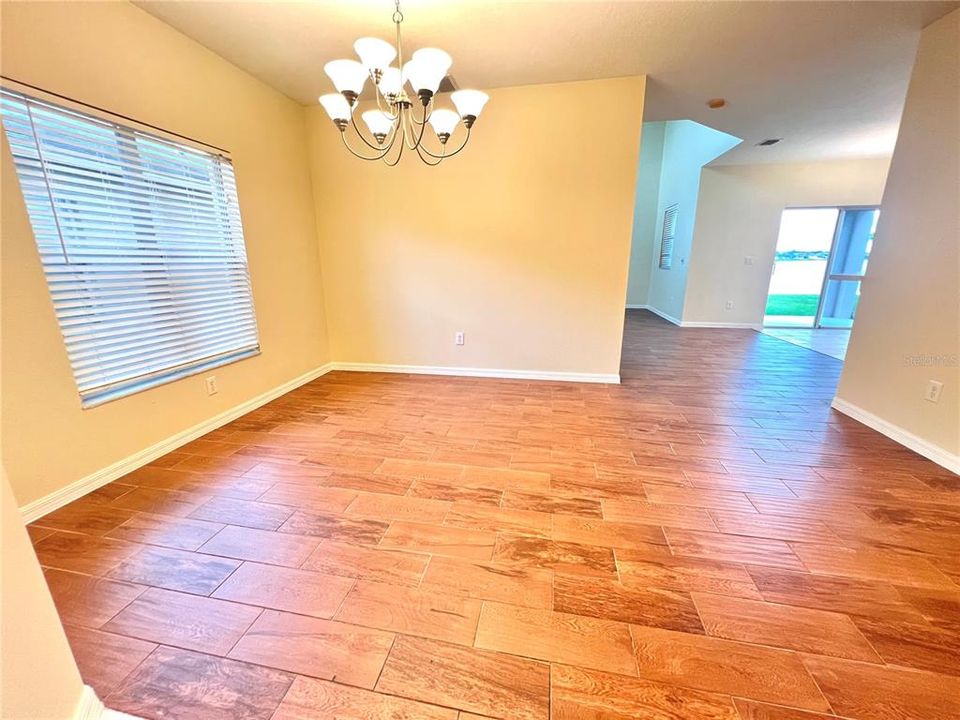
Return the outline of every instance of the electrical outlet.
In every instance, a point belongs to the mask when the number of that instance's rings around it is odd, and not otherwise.
[[[755,265],[754,264],[754,257],[752,256],[745,256],[744,259],[744,265],[749,266]]]
[[[214,395],[218,393],[217,380],[215,376],[211,376],[205,379],[206,390],[208,395]]]
[[[459,331],[455,333],[455,344],[459,346],[464,345],[465,340],[463,331]]]
[[[725,304],[725,309],[728,310],[732,310],[734,306],[734,304],[732,300],[728,300]]]
[[[942,382],[933,380],[929,380],[924,397],[928,401],[936,404],[939,400],[943,386]]]

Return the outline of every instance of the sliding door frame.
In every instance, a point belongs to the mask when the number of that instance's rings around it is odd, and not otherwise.
[[[824,275],[818,300],[817,310],[814,318],[813,329],[826,329],[849,330],[848,328],[830,326],[822,327],[822,317],[828,284],[831,280],[844,281],[862,281],[866,275],[840,274],[835,274],[831,272],[840,235],[847,212],[854,211],[880,211],[880,205],[860,205],[834,206],[812,206],[808,208],[789,208],[793,209],[821,209],[830,208],[839,210]]]
[[[818,298],[817,308],[812,325],[809,329],[848,330],[850,329],[831,326],[821,327],[821,323],[827,287],[830,280],[844,281],[842,280],[862,281],[866,275],[832,274],[831,270],[841,231],[846,213],[852,211],[881,211],[881,205],[866,204],[864,205],[809,205],[785,206],[781,212],[788,210],[837,210],[838,212],[828,255],[827,262]]]

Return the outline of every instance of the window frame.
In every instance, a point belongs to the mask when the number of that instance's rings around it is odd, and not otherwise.
[[[207,282],[212,291],[224,294],[225,303],[224,325],[231,316],[243,319],[244,335],[236,334],[237,346],[205,356],[192,356],[188,349],[205,331],[217,317],[217,311],[204,306],[204,302],[183,292],[174,292],[178,283],[173,276],[179,268],[176,260],[160,255],[159,261],[147,267],[151,274],[144,283],[163,278],[157,293],[144,293],[143,300],[134,293],[130,302],[143,317],[132,318],[145,320],[157,310],[152,305],[162,301],[171,331],[168,346],[150,347],[151,330],[148,324],[138,333],[140,323],[131,325],[137,333],[113,344],[121,347],[128,341],[144,348],[142,362],[137,362],[136,352],[131,355],[130,367],[146,371],[127,375],[115,367],[84,364],[83,353],[76,354],[77,341],[68,338],[64,327],[95,327],[97,313],[117,311],[117,305],[105,310],[93,302],[86,305],[80,324],[64,326],[65,318],[56,299],[52,282],[56,277],[55,263],[44,257],[52,232],[43,228],[44,217],[35,214],[36,200],[29,203],[26,192],[39,182],[47,186],[49,208],[56,225],[56,233],[68,264],[69,244],[59,223],[64,199],[49,189],[49,164],[43,156],[42,143],[35,140],[36,152],[28,156],[22,129],[16,143],[12,141],[5,115],[2,130],[9,146],[18,184],[30,222],[33,244],[43,271],[48,298],[51,302],[82,408],[87,409],[261,354],[261,338],[234,167],[230,154],[223,149],[62,96],[4,78],[1,88],[5,96],[27,108],[41,106],[91,122],[89,130],[109,128],[117,139],[116,159],[132,153],[133,160],[118,166],[121,180],[117,184],[118,197],[129,203],[135,194],[148,211],[138,216],[137,224],[154,230],[143,235],[142,241],[162,245],[164,239],[163,218],[156,205],[164,200],[163,193],[154,188],[155,182],[145,183],[147,191],[128,184],[133,167],[143,174],[150,174],[149,165],[160,161],[150,156],[149,143],[161,143],[176,161],[181,151],[204,154],[197,164],[207,172],[193,188],[175,181],[189,178],[190,170],[181,162],[176,168],[184,178],[171,174],[170,192],[200,192],[200,204],[208,204],[221,209],[209,211],[212,229],[209,234],[175,238],[187,253],[197,253],[202,263],[213,265],[218,258],[223,267],[204,275],[201,267],[193,292],[203,296]],[[136,238],[123,238],[121,233],[118,245],[129,241],[130,249],[120,249],[113,255],[135,265],[143,258],[136,250],[141,244]],[[89,165],[96,157],[96,150],[86,146],[87,157],[77,154],[77,164],[62,163],[74,172],[91,172]],[[78,373],[90,367],[92,373],[118,374],[98,385],[82,382]],[[122,210],[111,216],[109,193],[104,201],[106,222],[122,223],[126,217]],[[75,269],[70,278],[82,286],[83,275],[103,266],[98,262],[90,262],[88,268]],[[223,253],[202,254],[205,244],[209,250],[211,239],[223,241]],[[174,213],[194,210],[192,197],[179,205],[171,204]],[[30,163],[39,167],[42,180],[29,179]],[[27,110],[32,138],[37,138],[32,110]],[[117,283],[136,284],[134,278],[121,275]],[[191,320],[182,309],[189,306],[198,315]],[[117,272],[129,272],[131,276],[147,272],[123,268]],[[104,340],[89,342],[90,348],[99,349]],[[209,188],[210,201],[202,201],[205,188]],[[89,206],[83,205],[80,217],[90,213]],[[223,345],[229,345],[232,338],[225,332]],[[130,232],[136,237],[145,231],[142,227]],[[206,350],[218,349],[208,340]],[[195,348],[202,352],[205,344],[200,342]],[[102,292],[102,286],[91,293]]]
[[[660,248],[658,269],[665,270],[671,270],[677,223],[679,222],[679,208],[678,203],[672,203],[664,209],[661,226],[660,241]]]

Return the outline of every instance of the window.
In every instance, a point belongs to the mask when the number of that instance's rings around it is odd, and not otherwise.
[[[664,214],[661,238],[661,245],[659,263],[659,269],[670,269],[672,266],[672,257],[675,234],[678,209],[678,205],[674,204],[666,208]]]
[[[259,353],[259,345],[232,163],[221,155],[3,89],[2,116],[49,289],[83,405],[87,407]]]

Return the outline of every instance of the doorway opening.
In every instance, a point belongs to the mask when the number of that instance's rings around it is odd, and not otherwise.
[[[828,354],[843,359],[848,334],[829,337],[804,331],[827,329],[849,331],[852,327],[880,213],[879,207],[838,207],[788,208],[783,211],[764,317],[764,327],[782,329],[776,335]]]

